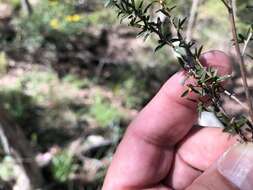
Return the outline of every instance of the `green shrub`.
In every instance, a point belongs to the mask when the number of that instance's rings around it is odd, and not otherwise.
[[[132,76],[118,84],[114,86],[114,91],[116,95],[122,97],[123,99],[124,106],[127,108],[139,108],[143,102],[144,99],[147,98],[147,93],[145,90],[145,86],[144,81],[138,81],[137,83],[137,79],[133,76]]]
[[[77,76],[72,74],[69,74],[67,75],[61,80],[65,83],[69,84],[78,89],[83,88],[89,87],[90,83],[92,82],[90,81],[86,78],[82,79]]]
[[[1,163],[0,161],[0,179],[5,180],[3,181],[8,181],[12,179],[14,176],[14,172],[13,168],[14,164],[15,164],[13,158],[9,156],[5,156],[2,161]]]
[[[77,14],[74,8],[74,5],[66,2],[65,0],[60,2],[56,1],[43,0],[38,3],[34,8],[35,11],[31,15],[27,16],[22,16],[16,20],[16,28],[18,35],[16,40],[21,46],[26,48],[31,51],[39,47],[49,38],[57,38],[61,37],[61,40],[64,40],[66,36],[74,35],[80,33],[84,27],[85,23],[82,15]]]
[[[103,10],[95,11],[86,15],[85,19],[87,19],[87,23],[90,25],[94,25],[96,26],[100,25],[105,26],[110,26],[116,23],[117,23],[117,17],[115,13],[107,10],[108,9],[101,9]]]
[[[50,71],[48,72],[32,71],[27,73],[23,76],[19,80],[25,94],[32,97],[37,103],[43,103],[50,100],[52,94],[49,93],[51,93],[54,86],[58,81],[57,75],[54,73]]]
[[[29,117],[30,111],[34,105],[34,103],[31,98],[23,93],[22,91],[18,90],[9,90],[5,89],[7,90],[0,91],[0,101],[4,108],[9,111],[10,115],[18,121],[18,122],[23,123]]]
[[[52,161],[52,172],[55,179],[60,182],[66,182],[69,178],[71,174],[75,171],[76,167],[75,163],[74,165],[74,160],[73,156],[68,153],[69,152],[63,151],[54,157]]]
[[[118,109],[113,106],[99,95],[98,95],[94,98],[94,102],[91,106],[90,109],[89,114],[95,119],[99,126],[104,127],[106,127],[116,122],[120,122],[119,121],[121,117],[121,114],[120,114]]]

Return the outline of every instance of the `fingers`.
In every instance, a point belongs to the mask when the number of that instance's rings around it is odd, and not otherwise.
[[[166,179],[164,184],[166,184],[174,189],[184,189],[192,183],[195,179],[201,175],[203,171],[207,170],[223,153],[225,151],[233,144],[237,142],[235,137],[228,136],[230,135],[221,131],[223,129],[211,128],[194,128],[183,140],[180,144],[175,154],[176,154],[170,173]]]
[[[152,100],[140,113],[134,121],[132,122],[127,131],[114,156],[112,163],[109,169],[104,183],[103,190],[116,189],[139,189],[153,187],[163,180],[168,175],[171,165],[173,159],[174,145],[182,139],[189,131],[197,119],[196,104],[184,98],[180,98],[186,87],[182,84],[182,80],[185,80],[185,76],[183,72],[180,72],[171,77]],[[208,66],[213,66],[222,69],[218,72],[221,74],[227,74],[231,71],[228,57],[224,53],[217,51],[212,51],[203,55],[201,60]],[[190,98],[196,98],[196,94],[190,94]]]
[[[234,146],[224,154],[218,161],[216,165],[215,165],[202,175],[193,182],[187,190],[226,190],[232,190],[236,189],[245,190],[251,190],[253,186],[253,143],[247,144],[238,144]]]
[[[237,188],[231,183],[227,180],[218,172],[216,168],[213,168],[206,172],[195,180],[189,187],[184,190],[240,190]]]
[[[140,137],[154,144],[165,146],[173,146],[186,135],[196,121],[197,117],[196,104],[189,100],[181,97],[182,94],[186,89],[185,85],[182,85],[182,81],[186,78],[183,72],[181,72],[176,74],[169,79],[158,93],[148,105],[143,109],[139,115],[131,125],[128,131],[136,134]],[[229,58],[223,53],[219,51],[212,51],[204,54],[201,59],[204,65],[218,69],[218,73],[221,75],[231,74],[231,67]],[[195,93],[192,93],[187,97],[195,100],[197,95]]]
[[[217,167],[219,172],[229,181],[242,190],[252,190],[253,184],[253,146],[252,142],[247,144],[236,144],[238,145],[232,147],[229,151],[224,154],[222,158],[218,161]]]
[[[199,129],[196,129],[192,130],[192,132],[188,134],[186,138],[181,142],[176,154],[180,154],[183,160],[189,165],[199,170],[203,171],[210,167],[210,165],[216,161],[220,155],[232,145],[236,143],[237,141],[237,137],[235,136],[233,137],[227,133],[224,133],[222,129],[214,128],[203,128]]]

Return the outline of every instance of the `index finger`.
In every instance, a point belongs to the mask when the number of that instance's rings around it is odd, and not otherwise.
[[[187,99],[188,98],[192,99],[196,99],[197,95],[191,92],[187,98],[182,98],[181,96],[186,89],[186,86],[182,84],[182,81],[185,80],[185,76],[184,72],[179,72],[173,76],[166,82],[158,93],[146,107],[142,110],[138,116],[130,126],[129,130],[140,135],[140,138],[144,138],[148,141],[161,146],[173,146],[186,135],[191,128],[194,123],[195,125],[197,118],[197,112],[196,108],[197,104]],[[231,74],[231,69],[230,60],[227,55],[222,52],[218,51],[211,51],[202,55],[201,60],[202,64],[206,66],[218,69],[218,74],[222,75]]]
[[[130,125],[125,135],[116,152],[106,177],[103,189],[113,189],[148,188],[154,186],[166,177],[170,169],[173,158],[174,145],[182,139],[189,131],[197,119],[196,103],[194,103],[184,98],[181,98],[181,94],[185,91],[185,87],[181,82],[185,77],[184,72],[179,72],[170,78],[164,85],[158,93],[144,109],[140,113],[134,121]],[[203,55],[201,59],[202,63],[207,66],[216,67],[221,75],[227,74],[231,72],[230,63],[229,59],[224,53],[217,51],[212,51]],[[196,94],[190,94],[190,98],[196,98]]]

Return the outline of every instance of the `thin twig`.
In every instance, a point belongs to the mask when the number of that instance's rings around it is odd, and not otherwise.
[[[249,119],[242,115],[237,118],[232,118],[226,114],[224,109],[221,106],[222,82],[227,78],[217,76],[217,71],[211,68],[205,68],[200,63],[199,58],[202,51],[202,47],[193,49],[194,41],[187,42],[183,33],[183,28],[186,18],[180,19],[172,14],[171,10],[175,7],[169,8],[166,4],[162,4],[162,7],[156,12],[161,12],[171,21],[167,23],[163,21],[158,17],[157,21],[150,21],[150,17],[148,13],[152,4],[153,3],[148,4],[147,7],[142,7],[145,0],[141,0],[140,6],[136,7],[134,1],[126,0],[111,0],[113,4],[118,10],[118,15],[123,19],[127,19],[130,25],[141,29],[140,34],[146,34],[144,35],[154,34],[158,35],[158,45],[155,50],[156,51],[166,45],[169,45],[177,56],[180,66],[187,72],[188,76],[195,78],[197,82],[197,85],[189,84],[187,90],[182,95],[182,97],[187,96],[189,92],[193,92],[197,94],[201,97],[207,97],[211,104],[206,105],[205,102],[200,101],[198,105],[198,110],[209,110],[215,113],[224,125],[227,132],[235,132],[241,136],[244,141],[253,141],[243,134],[241,127],[247,125],[246,128],[253,133],[253,128],[251,128],[251,123]],[[243,58],[239,48],[235,24],[235,15],[233,7],[234,1],[232,0],[221,0],[228,9],[233,30],[233,36],[237,45],[236,50],[240,56],[240,65],[242,76],[247,98],[247,102],[250,108],[246,108],[253,121],[253,111],[246,79],[246,71]],[[170,32],[163,29],[168,27],[171,30],[175,29],[176,33],[174,37]],[[229,96],[240,104],[243,105],[237,98],[229,93]],[[160,1],[152,1],[158,3]],[[211,105],[213,109],[209,109]]]
[[[230,98],[236,102],[244,109],[248,112],[249,110],[248,106],[246,105],[233,94],[226,90],[224,92],[228,97],[229,95],[229,99]]]
[[[186,41],[189,42],[192,38],[192,33],[194,25],[196,20],[198,7],[199,4],[199,0],[192,0],[192,6],[191,8],[190,15],[187,27],[186,34]]]
[[[253,31],[249,32],[249,34],[244,44],[243,51],[242,52],[242,56],[244,56],[247,48],[248,46],[249,41],[250,42],[252,35],[253,37],[253,32],[251,32]]]
[[[245,64],[243,56],[240,49],[238,41],[237,32],[235,21],[234,9],[232,0],[229,0],[229,2],[230,4],[228,9],[230,22],[232,30],[232,32],[234,43],[235,49],[239,62],[240,68],[243,84],[244,89],[245,91],[247,102],[249,109],[249,115],[251,119],[252,122],[253,120],[253,105],[251,99],[250,93],[249,91],[249,87],[247,81],[247,73]]]
[[[221,0],[228,10],[232,9],[231,8],[228,3],[224,0]]]
[[[5,135],[1,125],[0,123],[0,144],[2,144],[3,149],[6,155],[10,155],[11,153],[11,149],[9,145],[8,139],[7,139],[6,135]]]
[[[22,8],[25,13],[25,14],[30,15],[33,13],[33,9],[31,3],[30,4],[29,0],[22,0],[21,3]]]

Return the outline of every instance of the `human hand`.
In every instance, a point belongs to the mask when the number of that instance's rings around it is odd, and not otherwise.
[[[196,104],[180,96],[184,92],[185,88],[180,81],[184,80],[184,76],[183,72],[179,72],[170,78],[146,107],[142,110],[134,121],[129,126],[126,133],[115,154],[104,183],[103,190],[165,190],[176,189],[199,190],[233,190],[239,188],[245,190],[253,189],[253,146],[249,144],[233,146],[226,154],[223,154],[231,145],[236,144],[236,139],[222,132],[222,129],[212,128],[191,128],[196,123],[197,117]],[[204,54],[201,59],[203,65],[217,68],[220,75],[231,74],[231,69],[229,59],[224,53],[217,51],[213,51]],[[191,93],[191,98],[196,99],[198,95]],[[217,161],[216,161],[222,154],[224,155]]]

